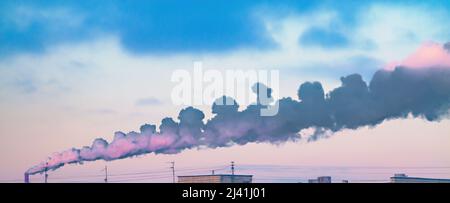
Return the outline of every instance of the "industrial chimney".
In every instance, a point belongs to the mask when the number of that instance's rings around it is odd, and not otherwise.
[[[24,173],[24,183],[29,183],[29,174],[28,173]]]

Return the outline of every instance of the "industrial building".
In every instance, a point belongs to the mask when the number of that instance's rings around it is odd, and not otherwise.
[[[414,177],[410,177],[405,174],[394,174],[394,176],[390,178],[392,184],[393,183],[450,183],[450,179],[444,179],[428,178]]]
[[[331,177],[329,176],[319,176],[321,177],[317,177],[316,179],[310,179],[309,178],[308,183],[331,183]]]
[[[218,174],[216,175],[202,175],[182,176],[178,176],[178,183],[252,183],[252,175],[242,175],[222,174]]]

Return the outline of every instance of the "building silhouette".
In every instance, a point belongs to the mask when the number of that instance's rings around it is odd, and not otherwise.
[[[200,175],[182,176],[178,176],[178,183],[252,183],[252,175],[243,175],[223,174],[213,174],[211,175]]]
[[[390,178],[392,184],[393,183],[450,183],[450,179],[442,179],[430,178],[414,177],[410,177],[405,174],[394,174],[394,176]]]

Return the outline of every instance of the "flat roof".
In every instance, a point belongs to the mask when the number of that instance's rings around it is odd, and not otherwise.
[[[446,181],[450,181],[450,179],[446,179],[434,178],[427,178],[417,177],[401,176],[394,176],[390,178],[399,179],[411,179],[426,180],[433,180]]]
[[[254,175],[240,175],[224,174],[211,174],[207,175],[191,175],[177,176],[180,177],[196,177],[211,176],[234,176],[247,177],[251,177]]]

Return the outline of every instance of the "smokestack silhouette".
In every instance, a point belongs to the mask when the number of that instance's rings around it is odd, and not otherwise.
[[[24,183],[29,183],[29,175],[26,171],[26,173],[24,173]]]
[[[234,99],[225,96],[218,99],[224,105],[212,104],[213,117],[204,123],[204,113],[197,109],[190,107],[181,110],[178,116],[178,122],[171,118],[163,118],[157,132],[155,125],[145,124],[140,127],[140,132],[116,132],[111,143],[101,138],[95,139],[92,145],[79,149],[73,148],[62,152],[56,153],[40,164],[34,166],[27,170],[27,174],[43,173],[45,169],[54,170],[66,164],[77,163],[102,159],[108,161],[149,153],[161,153],[168,154],[177,153],[185,149],[200,147],[224,147],[237,144],[242,145],[251,142],[277,143],[300,140],[299,132],[304,129],[313,128],[317,130],[308,140],[313,141],[322,137],[325,132],[336,132],[343,129],[356,129],[363,126],[374,126],[388,119],[403,118],[409,115],[416,117],[422,117],[429,121],[437,121],[447,114],[450,106],[450,68],[434,68],[412,69],[397,67],[394,71],[381,70],[377,71],[368,85],[362,79],[361,75],[355,74],[341,78],[341,86],[325,94],[321,84],[317,82],[305,82],[298,89],[298,99],[284,98],[278,100],[279,110],[277,115],[269,117],[260,117],[260,110],[263,106],[258,103],[249,106],[242,111],[238,110],[239,106]],[[270,92],[270,88],[265,87]]]

